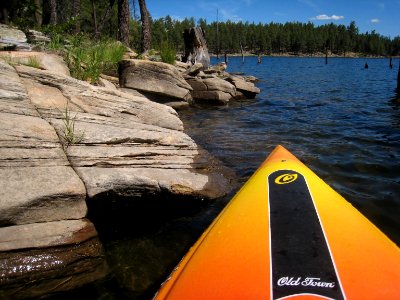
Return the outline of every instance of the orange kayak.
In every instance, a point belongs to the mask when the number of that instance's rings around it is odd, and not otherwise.
[[[190,300],[231,299],[400,299],[400,249],[348,202],[337,193],[286,149],[279,145],[230,202],[189,251],[162,286],[154,299],[186,299]]]

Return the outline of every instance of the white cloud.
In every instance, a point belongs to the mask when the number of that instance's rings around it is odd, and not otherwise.
[[[378,23],[381,21],[379,19],[375,18],[373,19],[371,19],[370,22],[373,23]]]
[[[335,21],[337,20],[344,19],[344,16],[339,16],[335,15],[329,16],[325,14],[320,14],[322,15],[319,15],[315,17],[311,18],[311,20],[335,20]]]

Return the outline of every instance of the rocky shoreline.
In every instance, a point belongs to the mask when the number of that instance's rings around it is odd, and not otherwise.
[[[109,271],[95,226],[88,217],[97,210],[106,219],[108,212],[103,209],[118,201],[139,202],[154,198],[162,202],[164,198],[176,197],[195,202],[201,199],[215,199],[227,194],[232,188],[233,172],[222,165],[184,133],[183,125],[177,113],[171,106],[180,108],[194,101],[212,103],[220,105],[241,97],[254,96],[260,91],[244,77],[227,74],[223,65],[206,71],[200,66],[181,64],[174,66],[156,62],[128,59],[120,63],[119,87],[104,78],[101,82],[105,86],[96,86],[70,77],[68,69],[60,57],[47,53],[0,51],[0,60],[0,189],[0,298],[5,299],[20,299],[36,297],[72,289],[105,277]],[[29,57],[35,57],[39,64],[36,68],[25,65]],[[156,86],[150,90],[151,83]]]
[[[119,71],[119,86],[125,91],[137,95],[138,91],[142,95],[154,101],[169,105],[175,108],[180,109],[189,105],[194,102],[200,104],[223,105],[229,103],[229,101],[255,97],[261,91],[254,85],[254,81],[251,78],[243,76],[229,74],[225,70],[227,66],[224,62],[216,66],[205,69],[201,63],[197,63],[193,65],[189,63],[176,62],[176,66],[160,62],[156,62],[147,60],[129,59],[120,62]]]

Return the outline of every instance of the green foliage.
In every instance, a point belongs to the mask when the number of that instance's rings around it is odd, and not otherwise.
[[[54,50],[61,50],[63,48],[64,44],[63,40],[61,35],[57,33],[53,33],[51,36],[51,40],[47,46],[49,49]]]
[[[175,64],[176,58],[176,50],[174,49],[172,45],[167,42],[163,42],[161,43],[160,54],[162,62],[164,62],[170,64]]]
[[[34,0],[21,0],[19,1],[13,1],[7,5],[11,6],[10,7],[10,11],[12,19],[12,23],[24,31],[31,28],[35,27],[35,13],[42,14],[41,8],[37,6]]]
[[[52,25],[50,24],[42,26],[41,31],[50,36],[57,35],[65,36],[73,33],[74,28],[78,18],[72,17],[66,21],[62,23],[60,23],[56,25]]]
[[[211,52],[227,53],[240,53],[242,44],[245,51],[255,53],[261,52],[269,54],[289,52],[295,54],[306,54],[325,53],[326,49],[335,54],[344,55],[349,52],[357,52],[367,55],[394,55],[399,52],[398,37],[391,39],[373,32],[361,34],[354,21],[347,26],[337,25],[333,23],[317,26],[310,22],[306,23],[295,22],[262,24],[262,23],[237,22],[227,21],[218,23],[218,38],[217,34],[217,22],[208,23],[203,19],[199,19],[197,25],[201,25],[205,30],[208,47]],[[190,19],[181,20],[175,20],[168,17],[153,20],[152,27],[152,45],[160,50],[162,41],[168,40],[179,51],[183,51],[184,46],[182,34],[184,29],[195,26],[194,20]]]
[[[48,43],[47,48],[51,50],[59,51],[64,49],[64,47],[69,45],[68,37],[72,34],[74,26],[75,26],[76,18],[71,18],[66,22],[61,24],[55,25],[48,25],[42,26],[41,31],[50,37],[51,41]],[[78,34],[78,39],[80,36]]]
[[[72,117],[71,114],[69,107],[69,102],[67,102],[63,114],[63,123],[64,125],[62,139],[63,139],[63,143],[66,148],[70,146],[71,145],[82,142],[84,138],[84,132],[78,133],[75,132],[75,127],[76,115]]]
[[[105,40],[97,42],[92,40],[81,34],[76,36],[71,39],[71,45],[69,48],[66,56],[66,60],[69,66],[72,76],[78,79],[87,81],[93,83],[97,83],[101,73],[114,74],[117,72],[117,64],[122,58],[126,50],[126,49],[121,43],[109,40]]]

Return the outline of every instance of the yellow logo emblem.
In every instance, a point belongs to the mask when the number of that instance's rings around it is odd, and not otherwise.
[[[287,173],[279,176],[275,179],[275,183],[278,184],[286,184],[294,182],[298,177],[298,174],[291,174]]]

